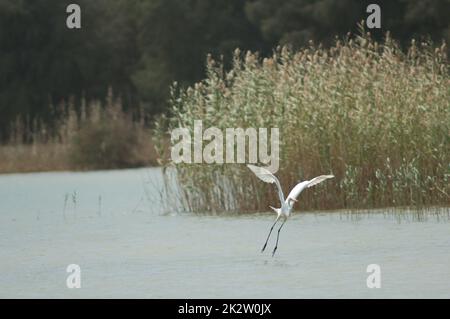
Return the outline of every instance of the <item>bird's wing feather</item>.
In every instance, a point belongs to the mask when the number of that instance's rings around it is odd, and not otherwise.
[[[297,199],[297,198],[301,192],[305,189],[320,183],[325,180],[330,178],[334,178],[334,175],[323,175],[316,177],[308,181],[304,181],[300,183],[297,184],[291,191],[287,197],[287,199]]]
[[[318,184],[327,179],[334,178],[334,175],[323,175],[316,177],[310,180],[307,186],[308,188],[317,184]]]
[[[282,206],[284,202],[284,195],[279,181],[277,177],[272,174],[271,172],[264,168],[249,164],[247,166],[258,178],[267,183],[273,183],[277,186],[279,198],[281,203]]]
[[[287,197],[287,201],[289,199],[296,199],[302,191],[306,188],[309,181],[305,181],[298,183],[290,192]]]

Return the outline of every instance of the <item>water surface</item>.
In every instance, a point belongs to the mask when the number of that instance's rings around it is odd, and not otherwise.
[[[450,298],[450,226],[448,209],[442,209],[440,215],[376,211],[363,214],[329,213],[296,213],[286,224],[280,236],[279,248],[275,257],[271,257],[275,236],[270,241],[266,252],[261,255],[260,250],[274,217],[271,213],[246,216],[196,216],[189,214],[162,213],[158,192],[161,182],[160,170],[156,169],[71,173],[12,174],[0,176],[0,297],[7,298],[31,297],[36,298],[244,298]],[[66,266],[77,263],[81,268],[81,289],[66,288]],[[368,289],[366,283],[368,264],[380,264],[382,288]]]

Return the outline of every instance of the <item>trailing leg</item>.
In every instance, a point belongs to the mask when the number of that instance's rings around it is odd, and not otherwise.
[[[279,237],[281,228],[282,228],[286,221],[286,220],[285,218],[283,222],[278,230],[277,238],[276,243],[276,244],[272,253],[272,257],[273,257],[277,249],[278,245]]]
[[[278,222],[279,218],[278,216],[271,228],[268,235],[264,245],[261,251],[262,252],[264,251],[266,247],[272,231],[277,222]]]

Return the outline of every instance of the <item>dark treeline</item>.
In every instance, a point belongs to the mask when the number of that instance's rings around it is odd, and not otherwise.
[[[340,0],[151,0],[81,0],[73,1],[57,0],[0,0],[0,139],[7,140],[10,126],[19,116],[30,127],[36,117],[48,125],[63,112],[59,106],[71,100],[78,106],[81,100],[105,99],[109,87],[120,98],[125,108],[141,106],[149,116],[165,111],[170,84],[175,80],[182,86],[188,85],[204,77],[205,55],[223,56],[226,64],[235,48],[260,52],[266,56],[279,44],[288,44],[295,48],[307,45],[310,39],[327,45],[337,36],[356,31],[357,23],[367,17],[366,8],[369,3],[378,3],[382,10],[382,29],[374,36],[379,37],[389,29],[394,37],[405,43],[412,38],[428,37],[433,41],[450,40],[449,0],[400,0],[378,1]],[[82,8],[82,30],[69,30],[66,26],[66,6],[74,2]]]

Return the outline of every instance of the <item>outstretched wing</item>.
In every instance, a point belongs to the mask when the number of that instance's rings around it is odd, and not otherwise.
[[[290,192],[286,200],[287,201],[290,199],[296,200],[297,198],[303,190],[310,187],[320,183],[325,180],[327,179],[334,178],[334,175],[322,175],[317,177],[316,177],[308,181],[304,181],[300,183],[297,184]]]
[[[267,183],[274,183],[277,187],[278,191],[278,195],[280,200],[281,205],[283,205],[284,201],[284,195],[279,181],[276,176],[274,176],[271,172],[264,168],[248,164],[247,166],[258,178]]]

